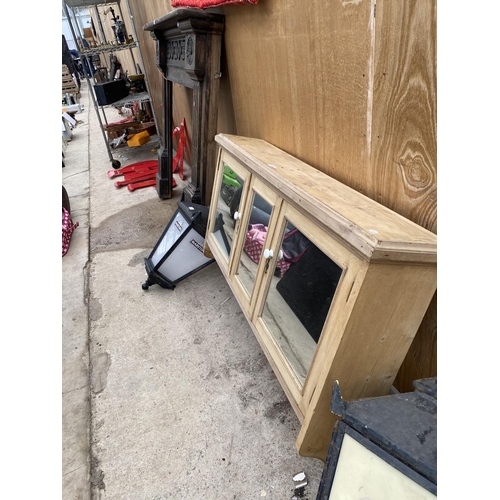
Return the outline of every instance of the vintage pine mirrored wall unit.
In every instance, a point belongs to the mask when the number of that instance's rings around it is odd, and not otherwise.
[[[329,408],[334,381],[339,381],[345,400],[387,395],[436,289],[436,235],[268,143],[262,140],[218,133],[216,140],[219,146],[216,172],[205,243],[205,253],[215,258],[231,288],[302,425],[296,443],[300,455],[325,459],[335,420]]]

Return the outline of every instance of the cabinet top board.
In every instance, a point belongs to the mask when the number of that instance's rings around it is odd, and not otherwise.
[[[437,238],[435,234],[309,165],[263,140],[226,134],[218,134],[215,138],[216,142],[245,166],[250,171],[279,192],[282,197],[303,212],[315,219],[342,241],[366,259],[372,261],[388,261],[433,264],[437,263]]]

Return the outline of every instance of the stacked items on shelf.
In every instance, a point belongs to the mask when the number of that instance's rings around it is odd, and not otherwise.
[[[62,96],[65,96],[67,94],[72,95],[79,99],[81,96],[79,89],[68,69],[67,65],[63,64],[62,67]]]
[[[76,125],[76,121],[73,116],[76,112],[81,110],[80,104],[78,102],[80,95],[79,89],[71,74],[67,65],[63,64],[62,67],[62,135],[63,145],[72,139],[72,130]]]
[[[156,129],[155,124],[151,117],[141,109],[139,102],[134,102],[131,108],[125,107],[121,108],[117,107],[118,113],[127,116],[121,120],[105,124],[103,127],[107,134],[108,140],[113,148],[128,146],[131,147],[140,146],[149,141],[150,135],[156,134]]]
[[[94,47],[86,48],[81,51],[82,56],[89,56],[98,55],[104,53],[120,51],[125,49],[129,49],[134,47],[138,47],[138,43],[135,41],[129,38],[126,44],[118,44],[114,42],[109,42],[99,44]]]

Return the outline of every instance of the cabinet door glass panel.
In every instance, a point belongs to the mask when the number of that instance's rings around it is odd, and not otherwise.
[[[229,258],[235,235],[235,226],[236,222],[234,215],[240,199],[244,184],[244,180],[233,170],[225,163],[223,163],[223,170],[222,179],[218,196],[217,209],[215,221],[212,231],[215,238],[224,254]]]
[[[257,270],[263,252],[266,247],[267,231],[272,212],[273,206],[258,193],[252,190],[251,207],[244,243],[237,269],[236,274],[239,281],[249,297],[251,297],[256,278]]]
[[[343,271],[339,266],[316,246],[296,227],[287,221],[275,267],[261,317],[298,380],[303,385],[312,361],[317,344]]]

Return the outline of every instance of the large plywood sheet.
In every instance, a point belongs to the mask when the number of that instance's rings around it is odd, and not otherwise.
[[[394,2],[385,0],[377,0],[374,62],[374,94],[373,98],[370,173],[371,177],[367,192],[369,196],[432,232],[437,233],[437,135],[436,0]],[[437,375],[437,296],[431,303],[397,377],[395,383],[400,391],[413,391],[412,381],[418,378]]]
[[[236,124],[238,134],[262,138],[356,189],[364,190],[367,178],[368,144],[366,134],[366,112],[368,95],[371,37],[371,15],[372,5],[370,1],[321,1],[267,0],[245,10],[225,8],[226,20],[225,42]]]
[[[372,116],[371,175],[369,195],[384,205],[394,209],[406,217],[434,232],[437,232],[437,184],[436,71],[436,0],[395,2],[378,0],[377,5],[374,68],[374,92]]]

